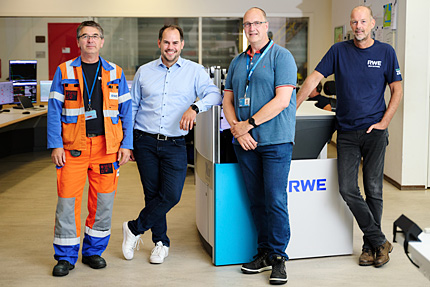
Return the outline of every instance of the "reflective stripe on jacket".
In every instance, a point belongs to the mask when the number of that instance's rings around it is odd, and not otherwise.
[[[52,84],[48,108],[48,148],[62,147],[68,150],[86,150],[86,132],[85,113],[83,95],[84,83],[83,85],[81,58],[79,57],[63,63],[58,67]],[[131,98],[125,78],[121,68],[113,63],[109,63],[100,57],[102,69],[101,74],[102,77],[101,82],[103,98],[103,112],[107,154],[118,152],[120,146],[124,148],[132,149],[132,133]]]

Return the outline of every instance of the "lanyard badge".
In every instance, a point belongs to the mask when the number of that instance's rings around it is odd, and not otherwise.
[[[251,69],[252,70],[249,69],[250,63],[250,59],[248,55],[247,58],[247,67],[246,65],[247,71],[247,78],[245,90],[245,93],[243,97],[239,98],[239,107],[249,107],[250,105],[250,97],[247,97],[248,90],[252,74],[259,63],[267,53],[269,49],[273,46],[273,40],[270,40],[270,42],[268,46],[261,55],[255,64]]]
[[[244,97],[240,98],[239,99],[239,107],[249,107],[250,105],[250,98],[247,98],[245,93]]]
[[[87,120],[96,119],[97,117],[97,115],[96,110],[88,110],[90,111],[85,111],[85,120]]]
[[[95,84],[97,80],[100,66],[100,58],[99,60],[96,72],[92,86],[91,91],[89,90],[84,71],[82,68],[82,73],[85,86],[88,96],[88,108],[89,110],[85,112],[85,120],[97,119],[97,115],[96,110],[92,110],[91,105],[91,97],[94,90]]]

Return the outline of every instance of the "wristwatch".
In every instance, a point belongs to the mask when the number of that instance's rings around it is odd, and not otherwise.
[[[199,112],[199,107],[198,109],[197,105],[193,104],[190,106],[196,113],[197,115]]]
[[[250,124],[255,128],[259,127],[258,126],[255,122],[255,121],[251,116],[248,120],[249,125]]]

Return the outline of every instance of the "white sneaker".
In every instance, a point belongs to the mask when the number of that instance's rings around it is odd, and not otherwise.
[[[150,259],[150,263],[155,264],[160,264],[164,262],[164,260],[168,255],[169,251],[169,247],[162,245],[164,244],[160,241],[158,242],[157,242],[151,253]]]
[[[135,236],[130,230],[128,226],[128,222],[124,222],[123,225],[123,238],[122,249],[125,259],[129,260],[133,259],[135,249],[139,250],[139,242],[143,243],[140,235]]]

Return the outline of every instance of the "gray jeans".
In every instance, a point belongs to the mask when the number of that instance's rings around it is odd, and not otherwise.
[[[360,228],[364,234],[363,239],[363,249],[374,249],[385,243],[386,239],[381,229],[381,222],[383,207],[383,176],[385,152],[388,144],[388,130],[377,130],[373,129],[368,135],[365,130],[353,131],[338,131],[337,138],[338,168],[339,191],[355,218]],[[365,199],[361,195],[358,185],[358,175],[361,158],[363,158],[363,180]]]

